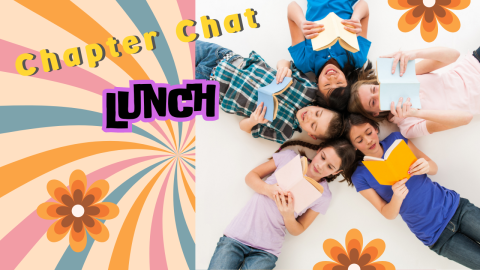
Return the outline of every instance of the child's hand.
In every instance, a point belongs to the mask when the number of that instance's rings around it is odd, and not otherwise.
[[[407,117],[415,117],[418,111],[417,109],[411,107],[412,105],[409,97],[405,103],[404,104],[403,102],[403,98],[400,98],[398,102],[396,107],[395,108],[395,104],[392,100],[391,107],[391,113],[395,116],[401,119],[403,119]],[[403,103],[403,107],[402,104],[402,102]]]
[[[403,201],[408,193],[409,191],[405,184],[408,179],[404,179],[400,181],[399,181],[393,185],[392,184],[393,196]]]
[[[305,22],[302,22],[302,31],[306,39],[311,39],[317,36],[322,31],[324,31],[324,25],[322,24],[318,24],[314,22],[307,21],[303,21]]]
[[[406,70],[407,66],[409,60],[413,60],[417,58],[416,53],[416,51],[400,51],[384,56],[379,56],[382,58],[394,58],[392,66],[392,74],[394,74],[396,69],[397,64],[400,60],[400,77],[401,75],[402,77]]]
[[[288,192],[286,195],[282,194],[275,194],[274,196],[277,207],[284,218],[294,216],[294,200],[293,196],[291,192]]]
[[[344,28],[348,31],[358,35],[362,32],[362,26],[359,19],[350,19],[348,20],[343,20],[342,22],[345,26]]]
[[[275,201],[275,197],[273,197],[277,194],[283,194],[285,193],[281,187],[277,184],[269,184],[268,187],[269,187],[266,195],[271,199],[274,201]]]
[[[408,172],[411,176],[415,175],[419,175],[426,174],[430,171],[430,166],[428,162],[424,158],[420,158],[409,168],[409,172]]]
[[[250,116],[250,119],[253,123],[258,124],[258,123],[263,124],[268,123],[268,119],[267,121],[264,117],[266,112],[266,107],[262,106],[264,105],[262,101],[260,104]]]
[[[282,67],[277,70],[276,78],[277,84],[281,83],[285,77],[291,77],[292,75],[292,70],[287,67]]]

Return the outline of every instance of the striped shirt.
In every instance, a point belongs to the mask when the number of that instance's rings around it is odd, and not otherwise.
[[[248,58],[243,58],[244,61],[238,68],[227,61],[221,61],[215,69],[213,79],[220,83],[220,107],[225,112],[242,116],[249,117],[255,110],[258,98],[257,93],[258,88],[268,85],[276,79],[276,71],[267,64],[263,58],[259,56],[256,52],[252,51]],[[317,85],[307,79],[306,75],[302,73],[291,62],[292,78],[292,84],[287,90],[276,96],[278,100],[278,109],[276,118],[271,122],[264,124],[258,124],[252,128],[251,132],[253,137],[257,138],[260,137],[280,143],[283,143],[293,136],[294,131],[301,132],[298,121],[296,117],[296,112],[300,109],[309,105],[315,101],[316,91],[318,91]]]

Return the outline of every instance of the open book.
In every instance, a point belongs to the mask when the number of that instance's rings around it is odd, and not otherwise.
[[[315,22],[319,24],[323,24],[325,30],[319,33],[315,38],[311,39],[312,45],[313,50],[317,51],[325,49],[332,46],[338,41],[339,43],[344,49],[354,53],[358,52],[360,50],[356,34],[348,31],[344,28],[347,25],[342,24],[343,19],[337,16],[335,13],[331,12],[324,19]]]
[[[285,91],[292,83],[292,77],[285,77],[281,83],[277,84],[275,78],[272,83],[266,86],[258,88],[258,97],[257,106],[262,102],[264,102],[264,106],[268,109],[266,109],[265,118],[271,122],[277,117],[276,116],[278,109],[278,101],[275,95],[278,95]]]
[[[378,182],[382,185],[392,185],[398,181],[411,177],[408,173],[410,167],[417,159],[403,139],[397,139],[385,152],[384,159],[375,157],[365,156],[363,163]]]
[[[275,172],[275,176],[279,185],[285,192],[289,191],[293,194],[294,200],[294,211],[298,214],[310,205],[316,200],[321,197],[324,190],[322,185],[305,175],[308,167],[308,162],[305,156],[300,159],[300,155],[298,155],[290,161],[284,166]]]
[[[406,70],[402,77],[400,77],[400,60],[398,63],[394,74],[391,73],[394,58],[378,58],[376,64],[377,79],[380,86],[380,109],[389,111],[391,106],[392,101],[397,105],[399,99],[403,96],[403,102],[406,102],[407,98],[409,98],[413,108],[421,109],[421,105],[419,93],[420,93],[420,84],[416,77],[415,66],[415,61],[413,60],[408,61]]]

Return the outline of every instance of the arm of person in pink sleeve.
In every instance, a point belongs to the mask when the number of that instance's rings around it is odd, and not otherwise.
[[[409,139],[423,136],[431,134],[428,131],[427,126],[427,122],[426,120],[414,117],[409,117],[404,120],[402,124],[398,125],[399,128],[401,133],[404,137]]]
[[[402,105],[402,97],[395,108],[393,101],[391,105],[391,113],[397,118],[397,122],[403,136],[407,138],[413,138],[417,135],[425,135],[450,129],[469,124],[473,117],[473,115],[467,111],[453,110],[420,110],[411,107],[410,98]],[[416,117],[425,120],[424,122],[409,124],[410,120],[409,117]]]

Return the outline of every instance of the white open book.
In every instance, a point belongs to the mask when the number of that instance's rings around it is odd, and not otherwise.
[[[338,41],[339,43],[344,49],[354,53],[358,52],[360,50],[356,34],[348,31],[344,28],[347,25],[342,24],[343,19],[337,16],[335,13],[331,12],[324,19],[315,22],[319,24],[323,24],[325,30],[319,33],[315,38],[311,39],[312,45],[313,50],[317,51],[325,49],[334,45]]]

